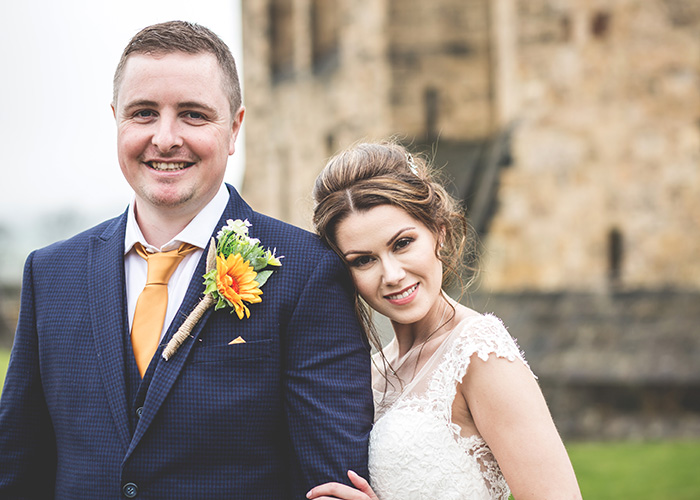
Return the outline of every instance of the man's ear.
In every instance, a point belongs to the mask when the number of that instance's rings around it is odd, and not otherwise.
[[[241,106],[235,116],[232,123],[232,127],[229,146],[229,156],[234,154],[235,150],[235,142],[240,131],[245,113],[245,107]]]

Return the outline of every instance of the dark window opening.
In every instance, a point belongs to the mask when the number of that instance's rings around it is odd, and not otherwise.
[[[271,0],[269,6],[269,30],[270,52],[270,65],[273,80],[278,80],[291,75],[293,73],[294,53],[294,46],[292,4],[291,0]]]
[[[591,31],[593,35],[597,38],[603,38],[608,34],[610,26],[611,17],[609,13],[605,12],[597,12],[594,16],[591,22]]]
[[[335,135],[332,133],[328,133],[325,139],[326,153],[329,157],[335,154],[336,150],[336,142]]]
[[[311,11],[311,41],[312,59],[313,67],[315,72],[322,72],[336,67],[338,58],[339,46],[339,29],[338,2],[329,0],[312,0],[310,5]]]
[[[616,285],[620,282],[623,257],[623,237],[621,231],[614,227],[609,233],[608,238],[609,262],[609,277],[611,284]]]
[[[439,109],[438,111],[439,100],[439,94],[436,88],[429,88],[425,90],[424,96],[425,116],[425,126],[426,138],[429,143],[437,139],[438,133],[437,125],[438,127]]]
[[[572,25],[571,18],[567,15],[563,15],[560,21],[561,35],[561,39],[563,42],[567,42],[571,41],[572,35]]]

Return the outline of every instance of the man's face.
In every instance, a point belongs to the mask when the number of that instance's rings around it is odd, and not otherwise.
[[[205,53],[195,55],[177,52],[158,56],[142,54],[131,55],[127,60],[114,111],[117,127],[119,163],[124,176],[135,192],[137,213],[155,210],[178,216],[196,215],[215,195],[223,179],[228,157],[234,153],[236,139],[244,113],[242,106],[235,117],[231,116],[229,101],[223,89],[223,76],[215,56]]]

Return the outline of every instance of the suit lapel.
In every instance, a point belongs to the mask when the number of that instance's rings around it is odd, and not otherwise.
[[[139,442],[152,422],[184,366],[189,353],[200,335],[214,308],[209,308],[191,332],[189,337],[180,347],[173,357],[166,361],[161,358],[162,346],[157,353],[159,359],[144,402],[144,409],[135,431],[127,456],[132,452]],[[169,328],[165,338],[169,340],[202,298],[204,289],[203,282],[206,266],[206,250],[202,255],[188,287],[188,290],[179,310]],[[227,220],[237,218],[242,219],[251,218],[253,213],[251,209],[231,186],[228,186],[230,194],[230,200],[211,237],[215,237],[220,228],[225,225]]]
[[[124,214],[109,225],[102,235],[93,237],[90,242],[87,273],[92,278],[88,280],[88,295],[91,299],[90,313],[93,335],[100,366],[105,393],[121,440],[126,448],[131,440],[129,426],[126,392],[125,370],[123,352],[123,344],[127,329],[125,296],[124,251],[124,235],[126,224],[126,214]]]

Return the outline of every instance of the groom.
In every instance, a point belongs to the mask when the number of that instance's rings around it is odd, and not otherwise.
[[[311,234],[254,212],[223,179],[228,156],[232,154],[244,114],[234,60],[225,44],[208,29],[181,21],[145,27],[127,46],[115,73],[113,111],[116,120],[119,164],[134,193],[133,202],[122,216],[29,255],[24,273],[20,316],[0,408],[0,498],[169,499],[301,499],[312,486],[329,481],[345,481],[350,468],[367,477],[367,441],[372,418],[369,358],[353,310],[344,265]],[[248,302],[249,317],[209,307],[168,361],[162,357],[163,347],[204,296],[205,249],[228,220],[249,221],[249,235],[284,258],[262,288],[261,300]],[[179,249],[170,277],[150,279],[158,254]],[[147,302],[140,297],[155,286],[168,301]],[[236,276],[226,284],[230,294],[244,292]],[[150,336],[140,334],[156,321]]]

